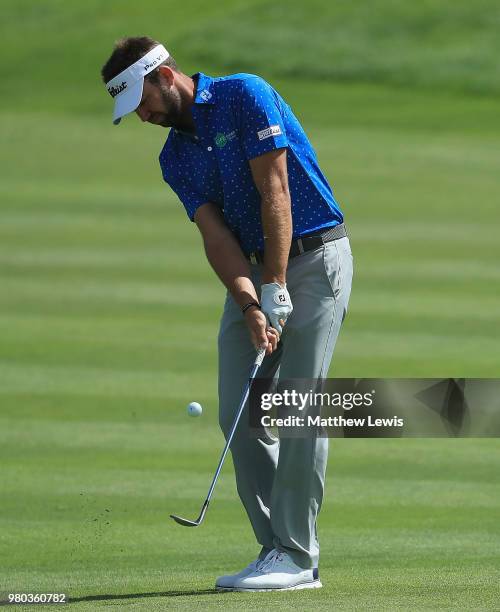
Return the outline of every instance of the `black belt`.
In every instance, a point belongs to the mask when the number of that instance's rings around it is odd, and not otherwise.
[[[327,243],[347,236],[346,226],[342,223],[328,229],[321,233],[305,235],[297,239],[292,240],[289,255],[289,259],[318,248]],[[264,251],[255,251],[246,256],[249,261],[253,264],[263,263],[264,259]]]

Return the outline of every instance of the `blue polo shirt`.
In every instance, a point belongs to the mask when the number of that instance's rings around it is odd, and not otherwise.
[[[196,129],[196,136],[191,136],[172,128],[159,158],[164,179],[180,198],[192,222],[197,208],[208,202],[216,203],[223,212],[225,222],[234,234],[246,254],[264,248],[261,214],[261,198],[252,178],[249,160],[276,149],[286,148],[289,186],[291,201],[294,238],[337,225],[343,221],[343,216],[325,177],[319,168],[315,152],[299,122],[281,96],[262,78],[247,73],[215,78],[198,73],[196,94],[192,114]]]

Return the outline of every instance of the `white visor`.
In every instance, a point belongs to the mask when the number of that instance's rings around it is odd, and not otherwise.
[[[115,99],[115,103],[113,117],[113,122],[116,126],[120,121],[122,117],[136,109],[140,103],[142,96],[144,77],[158,66],[169,57],[169,54],[163,45],[157,45],[145,55],[108,82],[106,87],[111,96]]]

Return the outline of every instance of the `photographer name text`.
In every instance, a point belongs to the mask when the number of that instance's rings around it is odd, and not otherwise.
[[[336,416],[322,417],[318,415],[303,417],[299,417],[295,415],[291,415],[283,418],[273,417],[270,415],[265,415],[260,418],[260,422],[263,427],[404,427],[404,419],[400,417],[396,416],[389,418],[373,418],[369,415],[365,418],[348,418],[341,416]]]

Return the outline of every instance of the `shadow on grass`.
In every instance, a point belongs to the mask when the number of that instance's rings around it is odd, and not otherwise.
[[[183,591],[179,590],[175,590],[160,592],[132,593],[124,594],[113,594],[91,595],[80,597],[72,597],[68,598],[68,603],[86,602],[95,601],[122,600],[139,599],[146,598],[188,596],[201,595],[220,594],[225,592],[214,589],[198,589],[200,590]]]

